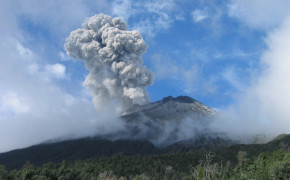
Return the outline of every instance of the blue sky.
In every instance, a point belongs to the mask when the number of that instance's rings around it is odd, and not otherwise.
[[[0,53],[0,124],[0,142],[6,142],[0,145],[0,149],[6,150],[31,144],[47,139],[67,134],[72,132],[93,131],[92,124],[99,124],[95,120],[96,113],[92,104],[90,92],[82,84],[88,72],[81,61],[75,60],[66,55],[64,48],[65,40],[73,30],[80,28],[85,18],[100,13],[123,18],[128,24],[130,30],[139,30],[148,46],[147,52],[142,56],[144,63],[154,73],[155,79],[154,84],[147,89],[152,101],[159,100],[164,97],[170,95],[174,96],[185,95],[191,96],[209,106],[229,112],[236,111],[243,114],[252,114],[247,119],[258,119],[271,109],[267,126],[271,126],[271,118],[279,114],[282,126],[290,122],[284,118],[288,115],[288,110],[282,108],[275,110],[278,105],[289,106],[289,96],[287,92],[290,88],[290,79],[288,71],[283,68],[289,67],[289,51],[286,40],[290,38],[290,34],[287,30],[288,26],[290,2],[286,0],[226,0],[222,1],[214,0],[198,0],[194,1],[180,0],[147,0],[143,1],[123,0],[67,0],[61,1],[14,0],[1,2],[0,13],[1,38]],[[257,108],[255,102],[259,102],[257,113],[252,116],[253,109]],[[36,138],[40,133],[45,134],[40,138]],[[81,127],[79,119],[87,119],[81,122]],[[31,132],[23,136],[27,130]]]
[[[225,1],[221,4],[217,1],[195,1],[191,2],[159,1],[116,1],[112,2],[96,1],[95,6],[101,3],[108,7],[101,10],[96,7],[91,9],[87,16],[93,15],[97,13],[104,13],[116,17],[121,17],[126,20],[131,30],[140,30],[149,48],[143,56],[144,64],[150,68],[155,75],[155,83],[147,89],[153,102],[165,96],[187,95],[195,98],[212,107],[218,107],[226,105],[232,102],[232,95],[248,85],[252,69],[259,70],[258,64],[260,55],[266,47],[263,39],[265,32],[247,26],[236,18],[229,15],[230,2]],[[50,16],[44,12],[35,13],[27,11],[16,17],[17,25],[26,39],[24,43],[27,43],[26,47],[38,53],[46,58],[43,63],[52,64],[58,63],[66,67],[66,78],[57,81],[63,90],[78,96],[83,80],[87,73],[82,63],[75,61],[65,55],[64,46],[65,40],[71,31],[79,27],[86,16],[80,17],[74,22],[70,24],[64,18],[64,22],[54,22],[59,12]],[[62,61],[60,53],[64,55],[70,61]],[[83,3],[89,9],[89,4]],[[54,7],[47,7],[47,10]],[[63,30],[56,27],[65,28]]]

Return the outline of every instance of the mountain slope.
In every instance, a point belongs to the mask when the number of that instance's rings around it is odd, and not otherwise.
[[[121,140],[113,141],[101,139],[93,138],[82,138],[82,139],[63,141],[65,142],[52,143],[35,145],[27,148],[15,150],[5,153],[0,153],[0,164],[5,165],[8,169],[20,168],[27,160],[37,166],[47,162],[59,162],[63,160],[72,161],[81,159],[101,157],[102,156],[109,156],[114,154],[121,153],[125,155],[148,154],[159,154],[160,150],[154,147],[154,145],[147,141],[141,141]]]
[[[187,116],[192,117],[196,119],[211,115],[216,115],[217,113],[216,111],[194,99],[190,97],[186,96],[179,96],[175,98],[171,96],[168,96],[159,101],[151,103],[144,105],[137,105],[121,113],[121,117],[129,121],[140,119],[141,114],[142,115],[154,120],[176,120],[187,117]]]
[[[48,144],[43,144],[32,146],[28,148],[10,151],[10,152],[0,154],[0,164],[5,165],[7,169],[19,168],[27,161],[37,166],[41,165],[48,162],[72,161],[105,156],[112,156],[110,155],[121,153],[125,155],[153,155],[179,153],[199,150],[189,146],[187,147],[183,146],[182,150],[179,145],[173,145],[164,149],[159,149],[149,142],[143,141],[131,141],[127,140],[111,141],[92,138],[85,138],[77,140],[72,140],[63,142]],[[234,145],[226,148],[210,149],[198,149],[201,150],[212,150],[216,155],[216,160],[221,161],[229,160],[236,161],[236,157],[239,151],[243,151],[247,152],[248,157],[258,156],[262,152],[272,152],[284,147],[290,147],[290,135],[284,135],[283,137],[265,144],[256,144],[244,145],[246,144]]]
[[[170,96],[159,101],[140,106],[140,105],[135,106],[121,113],[121,117],[126,123],[126,134],[131,138],[141,139],[145,139],[150,141],[154,144],[158,146],[167,146],[180,141],[187,140],[193,140],[196,138],[200,138],[200,136],[207,136],[212,133],[208,130],[209,123],[211,123],[218,114],[216,111],[192,98],[185,96],[180,96],[175,98]]]
[[[25,161],[29,161],[37,165],[51,161],[72,160],[113,155],[111,154],[122,153],[126,155],[143,154],[157,154],[169,152],[182,152],[190,150],[213,149],[222,147],[226,147],[233,144],[230,140],[224,137],[206,130],[207,124],[214,119],[211,118],[216,116],[217,112],[205,105],[187,96],[180,96],[176,98],[170,96],[158,101],[145,105],[132,107],[121,114],[121,119],[126,122],[126,128],[121,132],[100,137],[88,138],[84,138],[75,140],[71,140],[55,143],[45,143],[20,150],[16,150],[6,153],[0,154],[0,162],[11,168],[15,168],[21,166]],[[112,137],[123,140],[110,141]]]

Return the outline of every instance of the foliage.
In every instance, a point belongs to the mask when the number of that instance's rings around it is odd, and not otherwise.
[[[122,180],[126,179],[139,180],[176,180],[182,179],[186,180],[221,179],[253,179],[257,180],[272,179],[290,179],[290,162],[289,135],[285,138],[279,139],[263,145],[235,145],[228,148],[218,149],[210,151],[195,151],[171,153],[159,155],[135,155],[131,156],[120,154],[116,154],[106,157],[90,158],[82,160],[68,161],[63,160],[62,162],[48,163],[38,166],[28,162],[24,163],[20,169],[7,169],[2,165],[0,165],[0,179],[9,180],[19,179],[28,180],[91,180],[99,179],[100,180]]]
[[[181,153],[153,156],[146,156],[142,155],[132,156],[127,156],[119,154],[109,157],[103,157],[95,159],[80,160],[73,162],[49,163],[45,164],[40,167],[35,167],[27,161],[20,170],[7,171],[4,166],[0,165],[0,179],[47,180],[91,180],[95,179],[104,180],[117,180],[132,179],[139,180],[160,179],[164,180],[187,179],[194,179],[198,180],[209,179],[290,179],[290,153],[289,149],[282,149],[269,153],[260,153],[258,157],[248,158],[247,153],[240,150],[236,156],[236,161],[242,162],[233,164],[229,161],[222,161],[218,162],[216,156],[213,152],[199,153],[187,152],[189,153]]]

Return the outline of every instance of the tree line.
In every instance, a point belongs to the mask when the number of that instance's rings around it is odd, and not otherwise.
[[[257,156],[249,156],[247,151],[238,151],[235,157],[221,159],[215,152],[196,152],[176,153],[161,155],[144,155],[126,156],[121,154],[117,154],[109,157],[102,157],[93,159],[79,160],[72,162],[63,161],[58,163],[47,163],[39,167],[35,167],[32,163],[26,162],[21,169],[7,170],[4,165],[0,165],[0,179],[7,180],[21,179],[26,180],[93,180],[93,179],[106,180],[112,179],[119,180],[131,179],[138,180],[156,179],[157,180],[177,180],[181,179],[188,180],[208,180],[212,179],[216,180],[223,179],[278,179],[285,180],[290,179],[290,149],[287,147],[271,152],[262,152]]]

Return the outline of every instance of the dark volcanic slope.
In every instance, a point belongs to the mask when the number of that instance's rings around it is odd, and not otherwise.
[[[64,160],[71,161],[81,159],[91,158],[105,156],[109,156],[117,153],[121,153],[126,155],[147,154],[159,154],[161,151],[154,147],[154,145],[147,141],[140,141],[122,140],[112,141],[93,138],[84,138],[82,139],[65,141],[56,143],[35,145],[27,148],[15,150],[5,153],[0,153],[0,164],[4,165],[9,169],[20,168],[27,160],[35,165],[40,165],[47,162],[58,162]]]
[[[59,162],[63,160],[71,161],[75,160],[105,156],[109,156],[117,153],[121,153],[127,155],[135,155],[139,154],[143,155],[147,154],[148,155],[169,153],[176,152],[185,152],[196,149],[193,147],[186,147],[180,148],[180,144],[173,145],[165,149],[157,149],[151,143],[144,141],[110,141],[93,138],[86,138],[82,139],[49,144],[43,144],[32,146],[28,148],[16,150],[9,152],[0,154],[0,164],[5,165],[7,169],[19,168],[27,161],[38,166],[48,162]],[[225,148],[213,149],[209,149],[216,154],[219,161],[227,159],[235,159],[238,152],[240,151],[244,151],[248,153],[249,157],[257,156],[260,152],[269,152],[277,150],[281,148],[290,146],[290,135],[282,135],[284,136],[267,143],[268,144],[235,145]]]

